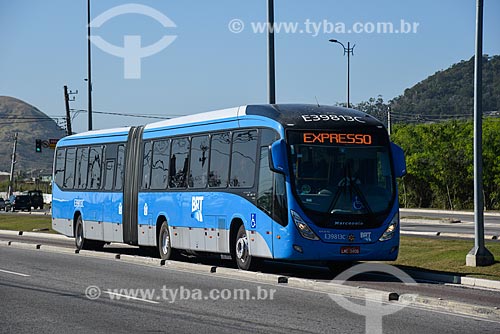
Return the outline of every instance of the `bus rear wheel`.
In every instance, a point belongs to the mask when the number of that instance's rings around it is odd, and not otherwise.
[[[170,234],[167,222],[165,221],[164,221],[161,226],[158,235],[158,247],[159,255],[162,260],[166,260],[171,259],[173,258],[175,254],[175,250],[172,249],[171,245],[171,241]]]
[[[258,265],[258,259],[250,255],[247,236],[246,231],[244,225],[241,225],[236,235],[235,245],[235,249],[234,254],[236,263],[239,269],[244,270],[251,270],[255,269]]]
[[[104,247],[105,243],[104,241],[92,240],[86,239],[84,236],[83,222],[81,217],[80,215],[77,219],[75,229],[75,245],[78,250],[100,250]]]

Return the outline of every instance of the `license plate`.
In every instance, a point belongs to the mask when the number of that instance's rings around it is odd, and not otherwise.
[[[340,248],[340,253],[343,254],[360,254],[360,247],[358,246],[345,246]]]

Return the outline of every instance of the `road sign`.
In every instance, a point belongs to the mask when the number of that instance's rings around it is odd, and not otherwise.
[[[49,139],[49,146],[51,149],[55,149],[56,145],[59,140],[60,139]]]

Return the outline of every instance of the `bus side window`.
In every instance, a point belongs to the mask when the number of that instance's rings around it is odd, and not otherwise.
[[[58,187],[62,189],[64,178],[64,172],[65,164],[66,150],[64,149],[59,148],[56,153],[56,158],[54,176],[54,180]]]
[[[187,181],[187,174],[189,166],[189,159],[188,161],[190,145],[188,138],[180,138],[172,140],[172,144],[169,173],[170,172],[169,184],[170,188],[185,188]]]
[[[208,172],[208,157],[209,141],[208,136],[201,136],[199,137],[193,137],[191,143],[190,171],[189,174],[188,186],[192,188],[205,188],[207,184]]]
[[[63,188],[66,189],[72,189],[74,186],[75,167],[76,161],[76,149],[74,148],[68,148],[67,150],[66,157],[66,161],[65,172]]]
[[[142,176],[143,174],[142,183],[142,189],[149,189],[150,185],[152,158],[152,143],[151,141],[144,143],[143,169]]]
[[[231,136],[230,132],[225,132],[223,133],[215,134],[211,136],[210,159],[209,168],[208,183],[209,187],[216,188],[224,188],[228,186],[229,167],[230,157],[230,150]]]
[[[168,170],[169,160],[169,140],[160,140],[153,143],[152,169],[151,176],[151,189],[166,189],[167,185]]]
[[[88,159],[89,151],[88,147],[81,147],[77,149],[77,161],[76,170],[75,185],[75,189],[86,189],[88,172]]]
[[[125,154],[125,145],[119,145],[118,147],[117,168],[117,173],[115,181],[115,190],[121,190],[123,185],[124,172]]]
[[[115,160],[111,159],[106,161],[105,179],[104,190],[112,190],[113,186],[115,170]]]
[[[248,130],[244,131],[233,132],[233,143],[231,155],[231,161],[230,184],[231,187],[249,188],[254,186],[256,161],[257,157],[257,130]]]
[[[88,171],[89,173],[89,180],[87,185],[87,189],[95,190],[100,189],[101,184],[102,166],[102,146],[95,146],[90,148],[89,165]]]

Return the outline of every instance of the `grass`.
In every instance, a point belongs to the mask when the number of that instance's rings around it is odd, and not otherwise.
[[[400,250],[398,260],[390,263],[389,264],[405,268],[430,271],[442,273],[456,274],[462,276],[482,278],[496,280],[500,280],[500,241],[487,241],[486,246],[496,259],[495,264],[485,267],[469,267],[465,266],[465,259],[466,255],[474,245],[474,240],[429,238],[406,236],[402,236]],[[49,233],[55,233],[51,228],[51,215],[17,214],[2,213],[0,216],[0,230],[32,231],[34,229],[42,229],[47,228]]]
[[[467,254],[474,245],[474,240],[429,238],[402,236],[398,260],[389,264],[405,268],[431,271],[442,273],[456,274],[463,276],[480,278],[496,280],[500,280],[500,241],[486,241],[486,248],[494,255],[495,261],[494,265],[483,267],[469,267],[465,265],[465,259]]]
[[[16,213],[12,214],[6,213],[2,213],[0,216],[0,230],[7,230],[24,231],[29,232],[35,229],[48,229],[48,231],[43,231],[41,232],[56,233],[51,227],[51,215],[42,215],[28,214]]]

